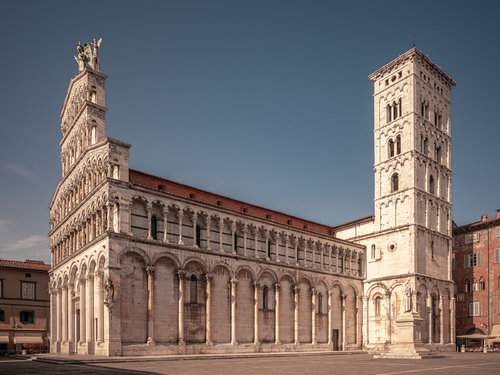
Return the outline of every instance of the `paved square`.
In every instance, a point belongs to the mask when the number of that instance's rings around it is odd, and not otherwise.
[[[248,358],[168,361],[103,363],[95,364],[53,364],[35,361],[0,359],[0,373],[13,375],[36,374],[57,374],[70,373],[74,375],[81,374],[176,374],[180,373],[189,374],[243,374],[247,375],[256,374],[290,375],[295,374],[331,374],[384,375],[417,374],[435,375],[439,374],[454,375],[487,374],[491,375],[500,374],[500,353],[451,353],[447,358],[427,360],[408,360],[374,359],[372,355],[311,356],[270,357]]]

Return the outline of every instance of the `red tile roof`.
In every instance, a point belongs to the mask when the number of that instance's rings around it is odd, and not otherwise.
[[[8,260],[4,260],[0,259],[0,267],[4,267],[13,268],[23,269],[38,270],[47,271],[51,268],[51,264],[46,264],[42,261],[28,260],[24,261],[26,262]]]

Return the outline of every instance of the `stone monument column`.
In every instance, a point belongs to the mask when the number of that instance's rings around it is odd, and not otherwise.
[[[453,297],[451,297],[450,302],[450,343],[455,343],[456,340],[455,335],[455,298]]]
[[[178,244],[184,244],[182,240],[182,234],[183,216],[184,215],[183,211],[179,211],[177,215],[178,221],[179,234],[177,235],[179,236],[178,240]]]
[[[341,308],[342,318],[341,324],[342,326],[342,351],[346,350],[346,345],[347,347],[346,340],[346,334],[345,330],[346,326],[346,305],[345,307],[347,297],[345,294],[341,294],[341,298],[342,304]]]
[[[57,322],[58,326],[57,333],[57,337],[58,347],[62,341],[62,289],[59,287],[57,290]]]
[[[299,338],[299,295],[300,287],[299,289],[297,285],[293,288],[294,300],[294,344],[296,345],[300,345]],[[297,243],[296,241],[296,245],[297,247]]]
[[[370,343],[369,342],[369,324],[368,309],[369,303],[370,301],[368,297],[364,296],[362,297],[363,311],[363,346],[365,346]]]
[[[67,342],[68,340],[68,286],[63,284],[62,289],[62,325],[61,323],[62,329],[62,342]]]
[[[279,327],[280,321],[279,317],[280,309],[280,285],[279,283],[275,283],[274,287],[275,291],[275,342],[276,346],[281,344],[279,336]]]
[[[432,317],[432,296],[429,292],[427,295],[427,303],[428,323],[428,343],[431,344],[432,344],[432,330],[433,326]]]
[[[385,295],[386,316],[386,342],[391,343],[391,293],[387,292]]]
[[[164,232],[163,241],[168,243],[168,215],[169,211],[168,207],[165,207],[162,213],[163,214],[164,228]]]
[[[258,282],[254,282],[254,334],[254,342],[257,346],[258,345],[260,344],[259,337],[259,309],[258,294],[259,286],[260,286]]]
[[[179,295],[178,318],[178,345],[185,345],[184,336],[184,286],[185,270],[178,270],[179,284]]]
[[[88,343],[94,342],[94,283],[94,279],[93,275],[88,275],[86,285],[86,326],[86,338]]]
[[[192,217],[192,222],[193,240],[193,247],[198,247],[197,241],[198,243],[197,234],[197,229],[196,231],[197,222],[198,218],[196,213],[193,212]]]
[[[205,223],[207,235],[206,234],[207,240],[207,249],[210,250],[211,250],[210,239],[210,233],[211,221],[211,217],[209,216],[206,217]]]
[[[441,293],[439,296],[439,314],[440,328],[440,332],[439,336],[440,344],[444,344],[444,340],[443,333],[444,328],[443,311],[443,297]]]
[[[236,288],[237,280],[235,279],[230,280],[231,286],[231,344],[233,345],[237,345],[238,343],[236,340]]]
[[[81,344],[85,342],[86,342],[86,316],[87,312],[86,309],[86,303],[85,282],[85,278],[82,274],[82,278],[79,280],[80,290],[80,301],[79,299],[80,307],[80,339],[79,343]]]
[[[96,273],[97,277],[94,283],[95,298],[94,299],[96,313],[97,319],[97,333],[96,342],[104,342],[104,297],[103,293],[104,277],[104,273],[101,271]]]
[[[332,345],[332,291],[328,291],[328,345]]]
[[[205,274],[206,286],[206,344],[209,345],[213,345],[213,342],[211,340],[211,282],[212,276],[208,274],[206,276]]]
[[[316,336],[316,296],[317,292],[316,291],[313,286],[313,288],[311,288],[311,307],[312,315],[311,313],[312,325],[312,336],[311,334],[312,339],[312,343],[313,345],[317,345]]]
[[[146,269],[147,274],[148,286],[148,331],[147,346],[155,346],[154,335],[154,267],[149,265]]]

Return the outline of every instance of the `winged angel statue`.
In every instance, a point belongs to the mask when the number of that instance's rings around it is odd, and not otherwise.
[[[85,42],[83,46],[79,43],[77,47],[78,57],[75,56],[75,60],[76,60],[79,66],[79,72],[83,71],[87,63],[91,68],[99,71],[100,60],[98,56],[98,49],[102,41],[101,37],[97,42],[94,38],[92,45],[94,47],[93,54],[89,44]]]

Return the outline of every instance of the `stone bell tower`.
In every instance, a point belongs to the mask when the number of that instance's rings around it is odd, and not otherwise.
[[[364,346],[375,351],[388,351],[405,342],[415,352],[415,345],[423,345],[430,350],[443,350],[446,344],[454,342],[453,312],[453,292],[451,274],[451,129],[450,92],[456,83],[418,49],[414,47],[369,76],[374,85],[374,140],[375,208],[373,216],[336,227],[336,236],[364,244],[367,248],[367,277],[365,284],[363,338]]]

